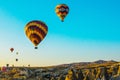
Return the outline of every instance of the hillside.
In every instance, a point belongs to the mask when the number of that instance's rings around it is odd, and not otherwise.
[[[97,67],[102,66],[107,66],[118,63],[118,61],[111,60],[107,61],[103,60],[96,60],[98,61],[88,62],[79,62],[75,63],[63,64],[55,66],[56,67],[71,67],[75,68],[80,67],[78,68],[82,67],[81,68],[93,67],[95,67],[99,66]]]

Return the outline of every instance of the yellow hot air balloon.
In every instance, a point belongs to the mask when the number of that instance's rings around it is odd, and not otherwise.
[[[69,7],[65,4],[60,4],[56,6],[55,11],[57,15],[60,19],[63,23],[65,17],[66,17],[69,12]]]
[[[43,39],[44,39],[48,31],[48,27],[47,26],[44,22],[36,20],[32,21],[30,21],[25,27],[25,33],[26,35],[34,45],[35,47],[36,50],[38,45]]]

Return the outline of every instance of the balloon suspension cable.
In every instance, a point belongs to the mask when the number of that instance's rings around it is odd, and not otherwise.
[[[35,47],[35,49],[38,49],[38,47]]]

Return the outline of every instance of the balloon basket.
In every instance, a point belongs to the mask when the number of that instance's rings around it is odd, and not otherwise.
[[[35,47],[35,49],[38,49],[38,47]]]
[[[61,22],[64,22],[64,20],[61,20]]]

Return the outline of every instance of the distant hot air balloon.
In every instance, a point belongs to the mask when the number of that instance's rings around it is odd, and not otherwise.
[[[56,6],[55,11],[57,15],[61,20],[63,22],[65,17],[66,17],[69,12],[69,7],[65,4],[60,4]]]
[[[27,66],[30,67],[30,64]]]
[[[29,22],[25,27],[25,33],[26,35],[34,45],[35,47],[36,50],[38,45],[43,39],[44,39],[48,31],[48,28],[46,24],[41,21],[36,20]]]
[[[1,66],[1,71],[4,72],[6,72],[7,69],[4,65],[2,68]]]
[[[18,52],[16,52],[16,55],[18,55]]]
[[[19,59],[16,59],[16,63],[18,60]]]
[[[13,52],[14,50],[14,48],[10,48],[10,51]]]
[[[6,64],[6,67],[9,67],[9,64]]]

